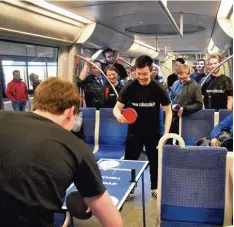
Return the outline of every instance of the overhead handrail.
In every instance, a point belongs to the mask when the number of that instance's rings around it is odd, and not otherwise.
[[[179,28],[172,15],[168,8],[164,3],[163,0],[158,0],[158,3],[165,14],[177,32],[180,36],[182,39],[183,37],[183,13],[180,13],[180,28]]]
[[[99,56],[104,50],[105,49],[101,49],[97,51],[91,56],[91,60],[93,61],[96,60]]]
[[[173,72],[167,67],[162,64],[159,65],[163,67],[166,69],[171,73]]]
[[[102,69],[101,69],[91,61],[89,61],[84,57],[80,55],[76,54],[78,55],[74,55],[80,57],[81,59],[87,62],[93,66],[104,76],[105,76],[105,77],[111,86],[115,93],[118,98],[118,93],[114,86],[113,85],[109,80],[106,75],[103,71]]]
[[[204,79],[201,84],[201,87],[203,87],[203,86],[208,78],[209,78],[210,75],[212,75],[212,73],[226,62],[232,58],[233,58],[233,55],[232,55],[228,57],[222,61],[212,70],[211,71]]]
[[[122,61],[126,64],[131,67],[134,67],[132,65],[125,60],[123,59],[118,58],[118,60]]]

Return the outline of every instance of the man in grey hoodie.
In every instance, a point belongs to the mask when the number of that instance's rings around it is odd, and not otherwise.
[[[191,79],[190,78],[190,69],[188,65],[184,64],[178,67],[178,80],[174,82],[174,83],[169,94],[169,95],[171,99],[173,112],[173,118],[171,127],[170,132],[178,134],[179,126],[179,118],[183,115],[187,115],[198,111],[202,109],[203,105],[202,104],[202,99],[201,88],[199,84],[195,81]]]

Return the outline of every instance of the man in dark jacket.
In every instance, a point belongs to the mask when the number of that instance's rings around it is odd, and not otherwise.
[[[203,105],[202,104],[202,99],[201,88],[199,84],[195,81],[190,79],[190,69],[188,65],[184,64],[178,67],[178,81],[175,82],[172,87],[169,95],[171,99],[172,103],[172,109],[174,110],[173,119],[170,132],[173,133],[177,133],[178,135],[179,123],[179,117],[193,113],[202,109]],[[178,108],[173,108],[177,105]]]
[[[106,76],[101,75],[97,68],[96,68],[89,63],[90,59],[86,59],[89,61],[84,63],[84,67],[81,72],[77,80],[77,85],[84,90],[86,106],[89,107],[94,107],[98,109],[104,106],[104,86],[105,85],[107,81],[105,77]],[[99,67],[100,68],[101,68],[101,64],[99,61],[95,60],[93,63]],[[91,67],[91,74],[89,74],[89,70]]]

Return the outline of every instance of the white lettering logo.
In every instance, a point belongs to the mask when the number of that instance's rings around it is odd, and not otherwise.
[[[104,186],[105,185],[117,186],[117,182],[103,182]]]
[[[137,103],[132,103],[134,102],[130,103],[133,105],[131,106],[142,107],[155,107],[155,102],[143,103],[145,102]]]
[[[225,93],[225,90],[221,90],[216,89],[212,90],[206,90],[207,93]]]
[[[119,177],[106,176],[102,176],[103,179],[107,179],[116,180],[121,180],[121,178]]]

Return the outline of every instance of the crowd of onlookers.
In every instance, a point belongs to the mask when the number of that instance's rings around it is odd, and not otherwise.
[[[184,59],[180,58],[176,59],[174,65],[174,73],[168,76],[166,81],[159,73],[160,70],[158,65],[154,64],[152,70],[152,78],[165,86],[169,92],[172,104],[180,104],[183,108],[183,114],[187,114],[199,110],[203,108],[208,109],[215,109],[216,111],[220,109],[232,109],[232,100],[233,92],[232,79],[222,74],[220,68],[213,71],[212,75],[203,82],[205,82],[202,87],[200,86],[207,74],[212,70],[220,63],[221,59],[218,54],[212,54],[206,61],[203,59],[198,59],[196,67],[196,71],[191,74],[189,65],[185,64]],[[127,74],[123,66],[119,64],[115,58],[114,52],[110,49],[103,50],[103,55],[106,60],[106,65],[96,59],[93,63],[104,70],[107,77],[106,79],[93,65],[89,64],[89,59],[86,61],[77,81],[78,86],[84,91],[85,107],[94,107],[98,108],[105,107],[114,107],[116,100],[116,95],[113,89],[113,86],[118,93],[129,80],[133,80],[136,76],[134,67],[131,68],[130,75]],[[181,110],[178,114],[182,115]],[[191,108],[186,105],[192,105]]]
[[[160,73],[159,65],[153,64],[152,71],[152,79],[157,81],[167,89],[171,101],[173,113],[173,118],[170,132],[178,134],[179,122],[179,116],[186,115],[193,113],[202,109],[202,108],[219,110],[220,109],[232,109],[233,97],[233,88],[232,79],[221,73],[221,68],[215,69],[221,61],[220,55],[216,54],[211,54],[207,60],[199,59],[196,64],[196,70],[192,74],[190,67],[185,62],[183,58],[177,58],[174,63],[174,73],[170,75],[165,79]],[[112,108],[115,106],[118,94],[125,85],[137,77],[134,66],[129,69],[128,74],[123,65],[118,63],[113,50],[108,48],[103,51],[102,53],[106,63],[96,60],[91,63],[91,59],[87,58],[81,71],[77,79],[77,86],[81,89],[84,94],[84,101],[82,106],[99,108]],[[11,102],[14,111],[25,111],[26,104],[28,100],[28,92],[26,84],[22,81],[19,70],[13,71],[13,80],[7,86],[6,94]],[[33,73],[29,78],[34,91],[40,83],[39,76]],[[97,69],[98,68],[102,69],[105,73],[106,77]],[[78,121],[82,120],[82,115],[78,115]],[[73,131],[76,133],[81,132],[77,128]],[[207,79],[206,76],[212,71],[211,75]],[[96,68],[93,64],[97,66]]]
[[[0,208],[1,212],[0,221],[3,226],[53,226],[54,218],[54,212],[60,212],[66,190],[73,183],[89,208],[85,208],[83,214],[92,211],[103,226],[123,227],[121,217],[104,186],[100,170],[93,154],[93,150],[86,144],[72,135],[71,131],[78,137],[82,137],[82,115],[79,109],[80,105],[80,98],[76,85],[55,77],[49,78],[40,84],[38,76],[33,74],[30,78],[31,85],[35,89],[32,111],[26,112],[0,111],[0,158],[1,162],[0,169],[0,194],[3,199]],[[103,52],[107,65],[97,61],[92,62],[88,58],[78,78],[77,85],[85,92],[86,107],[114,107],[113,114],[119,123],[129,123],[122,113],[124,107],[129,106],[137,112],[138,117],[134,124],[129,124],[125,147],[125,160],[138,160],[144,146],[149,162],[151,189],[151,195],[157,199],[158,159],[157,146],[161,137],[159,119],[161,108],[165,114],[165,125],[164,134],[171,132],[178,133],[178,121],[179,117],[191,114],[204,108],[209,109],[232,109],[232,99],[233,95],[232,80],[228,77],[222,74],[219,68],[215,69],[220,63],[220,55],[211,55],[206,63],[200,59],[197,64],[197,71],[191,75],[190,68],[181,58],[176,59],[173,74],[164,81],[157,66],[152,64],[153,60],[149,56],[143,55],[136,60],[136,70],[129,79],[123,66],[117,63],[112,50],[108,49]],[[15,70],[13,74],[13,80],[8,84],[6,93],[15,111],[23,111],[28,98],[28,92],[25,83],[21,80],[19,71]],[[220,146],[220,136],[223,131],[228,131],[231,137],[233,136],[233,113],[214,128],[210,137],[210,145],[215,147]],[[104,69],[106,77],[102,75],[93,64]],[[134,188],[129,194],[127,199],[134,199]],[[78,210],[81,203],[77,202],[74,208]],[[213,75],[206,77],[207,72]],[[174,141],[166,141],[170,143]]]
[[[219,110],[220,109],[232,109],[233,95],[233,87],[231,78],[222,74],[220,68],[214,70],[210,76],[203,82],[204,78],[219,64],[221,60],[220,55],[216,54],[212,54],[206,61],[203,59],[198,59],[196,66],[196,71],[192,73],[190,72],[190,68],[185,62],[183,58],[176,58],[174,65],[174,73],[170,75],[165,80],[164,76],[159,74],[160,70],[159,66],[153,63],[152,74],[152,78],[166,87],[170,95],[172,104],[179,104],[183,108],[178,113],[179,115],[186,114],[199,110],[202,108]],[[128,74],[123,65],[118,63],[113,50],[108,48],[103,51],[102,53],[106,63],[104,63],[98,60],[93,61],[94,64],[105,72],[106,76],[102,75],[98,69],[88,62],[92,61],[88,58],[77,79],[77,86],[82,90],[81,94],[84,93],[83,107],[108,108],[114,107],[117,99],[117,95],[127,82],[136,78],[134,66],[129,69]],[[13,73],[13,79],[7,86],[6,95],[12,103],[12,106],[15,111],[24,111],[28,97],[28,92],[26,84],[23,81],[20,76],[20,71],[16,70]],[[29,77],[33,90],[40,84],[39,75],[32,73]],[[192,109],[187,106],[192,104]],[[204,83],[201,89],[201,83]]]

